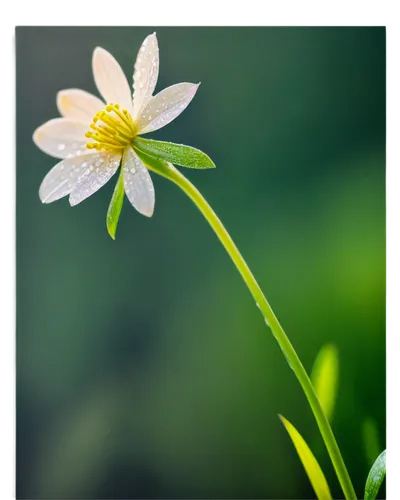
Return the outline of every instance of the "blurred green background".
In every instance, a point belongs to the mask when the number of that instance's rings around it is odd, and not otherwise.
[[[382,450],[385,440],[385,28],[103,28],[20,27],[16,29],[17,119],[17,498],[278,498],[313,498],[312,489],[277,413],[285,415],[307,439],[325,472],[335,497],[343,497],[303,393],[234,267],[200,213],[176,187],[155,175],[156,209],[152,219],[141,216],[125,201],[115,243],[107,234],[104,220],[116,178],[84,203],[71,209],[66,199],[42,206],[37,192],[44,175],[58,161],[37,150],[31,139],[35,127],[58,115],[54,98],[59,89],[77,87],[96,93],[91,70],[91,53],[98,44],[113,53],[129,77],[142,39],[156,29],[160,48],[160,75],[157,90],[181,81],[203,82],[194,100],[180,118],[151,137],[192,145],[208,153],[218,166],[214,171],[184,171],[216,210],[247,260],[308,370],[321,346],[329,341],[337,345],[340,355],[340,387],[333,427],[360,497],[369,467],[360,429],[367,416],[377,421]]]

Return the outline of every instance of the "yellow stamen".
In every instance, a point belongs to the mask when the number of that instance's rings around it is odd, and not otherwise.
[[[114,131],[124,131],[126,135],[131,136],[132,136],[132,130],[127,127],[126,127],[125,123],[122,122],[114,117],[115,116],[110,116],[104,113],[103,113],[100,118],[103,124],[108,125],[110,130],[110,128]]]
[[[137,131],[137,127],[130,114],[126,109],[121,110],[118,104],[109,103],[103,111],[97,112],[90,125],[90,130],[84,135],[95,142],[88,142],[85,146],[89,149],[95,149],[99,151],[103,150],[117,152],[122,152],[123,149],[132,142],[136,135]]]

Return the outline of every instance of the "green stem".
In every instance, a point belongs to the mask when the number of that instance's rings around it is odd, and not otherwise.
[[[141,151],[137,151],[150,169],[172,181],[182,189],[196,205],[213,229],[228,253],[254,298],[266,321],[282,350],[289,364],[293,370],[308,400],[316,420],[345,496],[346,500],[358,500],[337,443],[332,430],[319,401],[312,384],[293,346],[289,340],[269,304],[256,280],[232,239],[220,220],[202,195],[189,180],[185,177],[171,164],[160,162],[145,155]]]

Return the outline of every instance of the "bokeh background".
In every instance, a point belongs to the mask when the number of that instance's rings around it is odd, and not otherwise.
[[[311,446],[323,468],[335,497],[342,495],[303,393],[234,267],[200,213],[175,186],[156,176],[156,211],[151,220],[140,215],[125,201],[115,242],[106,234],[105,217],[116,179],[79,206],[71,208],[66,199],[42,206],[37,192],[44,175],[57,162],[37,149],[31,139],[35,127],[58,115],[54,98],[59,89],[77,87],[97,93],[91,71],[91,53],[98,44],[113,53],[129,77],[142,39],[156,29],[160,47],[160,75],[157,90],[180,81],[203,82],[194,100],[178,119],[152,137],[191,145],[208,152],[218,167],[212,171],[185,171],[216,210],[244,255],[309,371],[321,346],[332,341],[340,352],[340,386],[333,427],[360,497],[369,467],[361,430],[365,418],[373,418],[378,426],[381,449],[385,441],[385,28],[176,28],[152,27],[103,28],[19,27],[16,31],[17,116],[17,498],[125,499],[130,498],[313,498],[313,492],[292,445],[276,414],[281,413],[293,422]]]

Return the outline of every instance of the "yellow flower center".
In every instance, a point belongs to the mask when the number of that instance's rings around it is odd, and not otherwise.
[[[137,132],[137,128],[129,112],[125,109],[121,110],[119,104],[110,104],[106,106],[104,110],[96,113],[90,125],[91,130],[84,135],[95,142],[87,142],[86,147],[90,149],[102,150],[116,152],[121,152],[127,145],[131,144]]]

